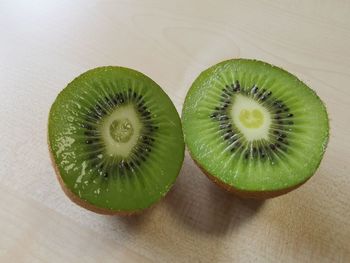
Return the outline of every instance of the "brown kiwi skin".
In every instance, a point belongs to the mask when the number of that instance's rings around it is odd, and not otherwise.
[[[51,162],[56,174],[56,176],[63,191],[68,197],[71,201],[80,206],[86,209],[99,214],[108,215],[129,216],[133,215],[137,215],[143,212],[145,210],[125,211],[116,211],[108,209],[95,206],[80,198],[69,189],[65,184],[59,172],[59,170],[56,164],[55,163],[53,155],[50,147],[49,146],[50,156]]]
[[[95,206],[92,204],[80,198],[69,189],[65,184],[61,176],[58,168],[55,161],[50,143],[49,138],[48,127],[47,130],[47,141],[51,163],[55,171],[56,176],[63,191],[70,200],[76,204],[90,211],[100,214],[104,215],[129,216],[135,216],[139,215],[152,208],[164,198],[170,191],[169,191],[157,201],[148,207],[142,209],[127,211],[117,211],[99,207]]]
[[[154,206],[157,202],[149,207],[144,209],[127,211],[117,211],[99,207],[95,206],[92,204],[80,198],[69,189],[65,184],[61,176],[58,168],[55,162],[53,154],[49,140],[49,136],[47,136],[47,143],[48,145],[51,162],[56,174],[56,176],[63,191],[71,201],[80,206],[90,211],[100,214],[104,215],[108,215],[127,216],[138,215],[149,209]],[[163,198],[165,197],[162,197],[158,202]]]
[[[217,185],[222,188],[229,192],[238,196],[242,198],[255,199],[262,200],[271,198],[283,195],[293,190],[294,190],[304,184],[309,178],[302,182],[296,185],[286,188],[278,190],[272,191],[248,191],[239,189],[225,183],[218,178],[212,175],[201,166],[193,157],[189,151],[191,157],[194,162],[209,179]]]

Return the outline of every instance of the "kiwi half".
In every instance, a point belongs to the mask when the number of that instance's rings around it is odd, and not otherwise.
[[[288,192],[298,187],[311,177],[319,165],[325,151],[329,134],[328,116],[324,105],[316,94],[295,76],[279,68],[260,61],[244,59],[234,59],[219,63],[201,73],[192,85],[186,97],[182,112],[183,128],[186,143],[192,157],[209,178],[226,189],[245,197],[266,198],[277,196]]]
[[[162,89],[151,79],[139,72],[127,68],[110,66],[90,70],[73,80],[57,97],[51,108],[48,123],[48,141],[52,159],[60,182],[65,193],[76,203],[90,210],[105,214],[130,214],[141,211],[162,198],[169,190],[178,176],[184,157],[184,143],[180,118],[172,102]]]

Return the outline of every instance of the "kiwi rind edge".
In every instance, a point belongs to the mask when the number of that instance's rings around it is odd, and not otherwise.
[[[218,186],[223,189],[242,198],[253,199],[257,199],[262,200],[271,198],[283,195],[288,193],[296,189],[302,185],[312,177],[308,178],[304,181],[296,185],[286,188],[273,191],[274,190],[266,191],[252,191],[242,190],[234,187],[225,183],[218,178],[212,175],[208,172],[191,156],[191,157],[195,163],[206,176],[213,182]]]
[[[51,147],[49,141],[48,142],[49,148],[49,152],[51,163],[55,171],[56,176],[63,191],[70,200],[76,204],[86,209],[99,214],[108,215],[113,215],[128,216],[135,215],[139,214],[145,210],[145,209],[130,211],[122,211],[112,210],[95,206],[88,202],[80,198],[69,189],[65,184],[61,176],[58,168],[55,162]]]

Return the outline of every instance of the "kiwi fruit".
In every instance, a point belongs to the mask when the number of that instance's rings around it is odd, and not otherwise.
[[[325,106],[315,92],[293,75],[282,69],[261,61],[245,59],[232,59],[215,65],[201,73],[192,85],[186,97],[182,113],[182,120],[185,142],[193,159],[209,178],[222,187],[243,197],[262,198],[269,198],[286,193],[298,187],[306,181],[314,174],[320,163],[327,145],[329,134],[329,123]]]
[[[184,157],[184,143],[180,118],[171,100],[161,88],[153,80],[141,73],[131,69],[120,67],[107,66],[89,70],[75,79],[64,89],[59,93],[50,110],[48,122],[48,143],[54,167],[61,185],[64,191],[72,201],[88,209],[98,213],[127,215],[142,211],[164,197],[175,181],[179,173]]]

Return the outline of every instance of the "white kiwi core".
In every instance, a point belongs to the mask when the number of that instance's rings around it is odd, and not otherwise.
[[[234,99],[230,113],[234,124],[240,131],[244,136],[247,141],[251,141],[264,139],[267,140],[271,123],[271,117],[269,111],[263,106],[253,99],[239,94],[234,97]]]
[[[104,118],[100,130],[102,139],[105,144],[107,153],[108,155],[113,156],[128,157],[132,150],[135,145],[136,145],[141,133],[142,127],[142,123],[140,120],[140,116],[135,108],[132,104],[128,104],[116,108],[113,112]]]

